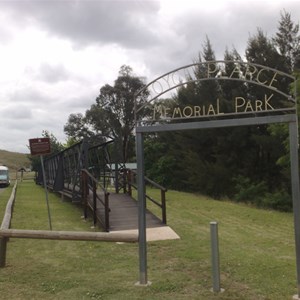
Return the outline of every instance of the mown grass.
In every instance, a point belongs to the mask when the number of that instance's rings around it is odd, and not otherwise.
[[[149,242],[147,247],[148,255],[148,276],[152,284],[147,287],[135,286],[139,276],[138,253],[138,245],[96,242],[55,241],[20,239],[11,239],[8,244],[7,259],[7,266],[0,270],[0,299],[150,299],[279,299],[291,299],[296,292],[296,282],[293,219],[292,214],[257,209],[228,202],[217,201],[198,195],[167,191],[168,224],[181,236],[180,240]],[[24,181],[19,184],[13,218],[12,227],[20,229],[49,229],[44,190],[30,181]],[[49,197],[53,230],[76,230],[91,231],[91,221],[85,222],[81,219],[82,212],[80,208],[67,202],[61,202],[60,198],[50,192]],[[211,293],[210,240],[209,221],[219,221],[221,285],[226,291],[220,294]],[[0,216],[2,217],[9,194],[10,187],[0,194]],[[158,191],[152,190],[154,194]]]

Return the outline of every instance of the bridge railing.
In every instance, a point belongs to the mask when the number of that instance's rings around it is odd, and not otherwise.
[[[167,189],[145,176],[144,179],[147,187],[148,185],[152,186],[160,190],[160,200],[157,200],[153,198],[153,197],[146,193],[145,197],[150,201],[161,209],[161,219],[164,224],[167,224],[166,207],[166,195]],[[125,177],[124,193],[128,193],[131,197],[133,196],[132,189],[138,190],[137,189],[136,178],[137,172],[133,170],[129,169],[124,169],[124,179]]]
[[[108,232],[109,230],[109,214],[110,210],[109,205],[109,194],[107,191],[93,175],[85,169],[81,169],[81,176],[82,196],[84,208],[84,217],[87,218],[88,213],[88,209],[92,210],[93,216],[94,227],[95,226],[98,218],[99,223],[100,222],[103,229]],[[98,209],[105,212],[103,214],[97,214]],[[103,207],[97,207],[97,203],[101,205]],[[99,187],[101,191],[97,193]],[[90,198],[90,192],[93,193]],[[101,197],[100,195],[101,192]]]

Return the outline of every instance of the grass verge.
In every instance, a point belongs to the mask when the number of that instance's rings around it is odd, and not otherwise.
[[[198,195],[169,191],[167,195],[168,223],[180,236],[181,240],[148,242],[148,276],[153,285],[146,287],[135,287],[139,275],[138,256],[138,245],[97,242],[56,241],[21,239],[11,239],[8,244],[7,259],[7,266],[0,270],[0,299],[140,299],[254,299],[290,299],[296,292],[296,280],[294,246],[293,219],[292,214],[257,209],[228,202],[217,201]],[[30,181],[23,181],[18,188],[12,224],[12,228],[23,229],[49,229],[44,190]],[[62,202],[57,195],[50,193],[49,198],[53,230],[76,230],[91,231],[92,220],[85,222],[81,219],[82,212],[80,208],[67,202]],[[226,291],[220,295],[211,293],[210,241],[209,221],[219,221],[221,285]],[[10,193],[9,187],[0,196],[0,216],[2,216]]]

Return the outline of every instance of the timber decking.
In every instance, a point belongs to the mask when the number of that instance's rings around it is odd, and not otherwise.
[[[109,205],[110,209],[109,218],[109,231],[117,231],[138,229],[138,205],[137,201],[130,197],[129,195],[120,193],[121,194],[110,193],[109,198]],[[165,226],[160,219],[147,210],[146,213],[146,228],[152,228]],[[103,219],[104,219],[104,207],[97,200],[97,215]],[[104,199],[103,197],[100,198]]]

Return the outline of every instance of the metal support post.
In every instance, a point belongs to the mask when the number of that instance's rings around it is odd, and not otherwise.
[[[47,208],[48,213],[48,217],[49,227],[51,231],[52,229],[51,217],[50,210],[48,196],[47,184],[45,172],[43,158],[41,154],[40,156],[41,165],[42,167],[43,181],[45,192]]]
[[[216,222],[210,222],[211,245],[211,252],[212,272],[212,278],[213,286],[212,291],[217,293],[221,291],[220,284],[220,277],[219,256],[219,252],[218,231],[218,223]]]
[[[137,172],[138,194],[138,217],[139,239],[139,262],[140,270],[139,285],[148,285],[147,274],[147,252],[146,229],[146,202],[145,193],[144,170],[144,156],[143,141],[143,137],[142,133],[136,133],[137,160]]]
[[[298,295],[297,299],[300,299],[300,202],[299,179],[299,171],[298,148],[298,130],[297,121],[294,122],[290,122],[289,125],[290,150],[291,177],[292,191],[293,208],[294,218],[295,245],[296,257],[297,284],[297,289]]]

